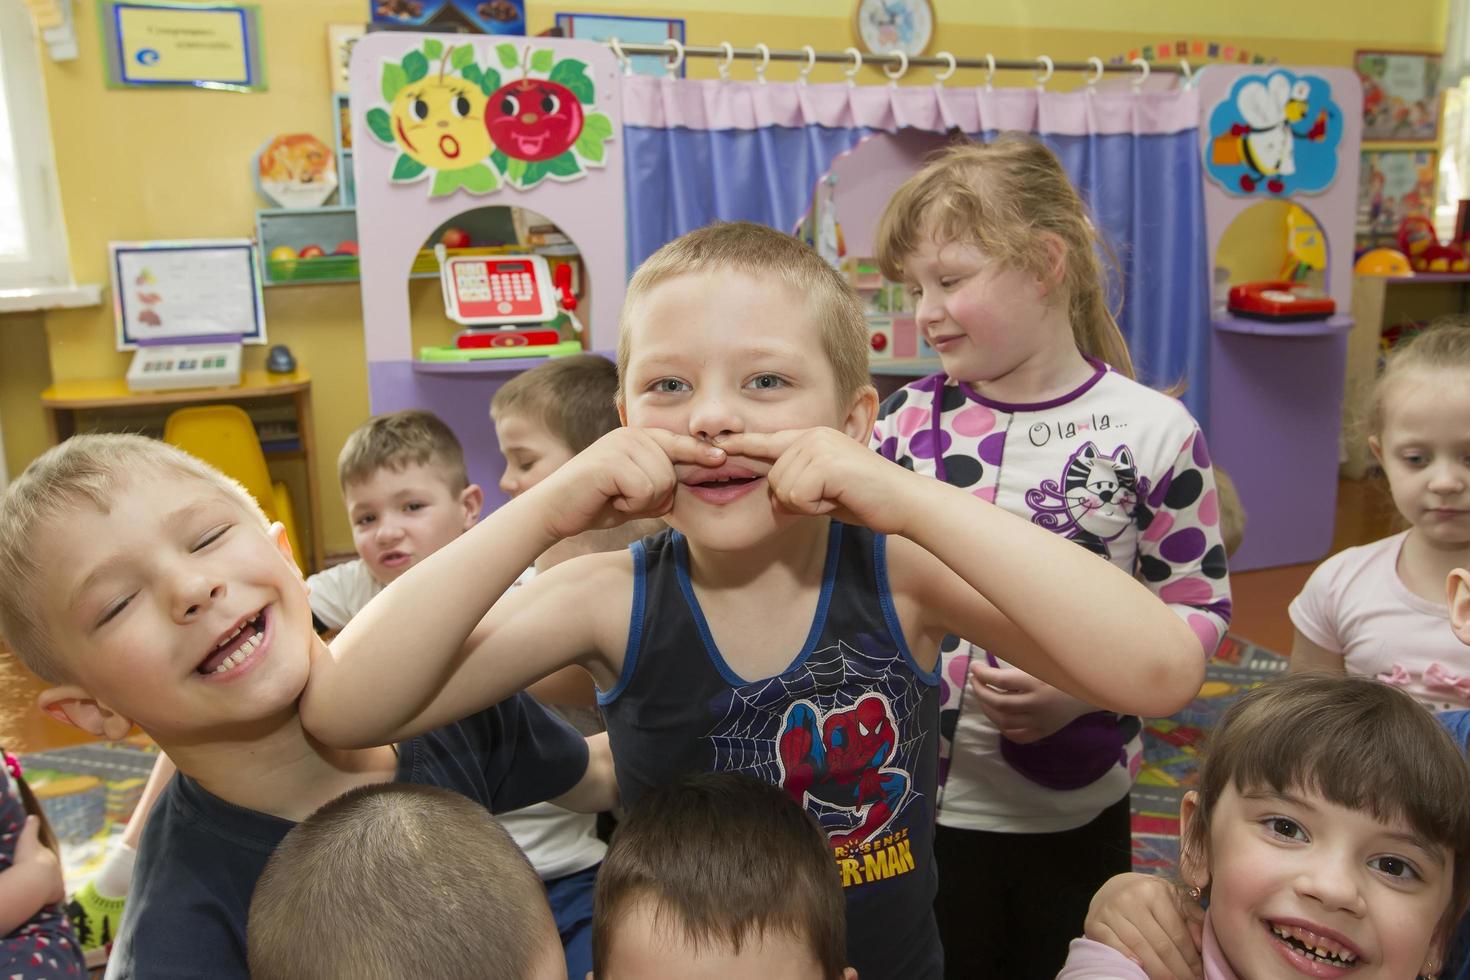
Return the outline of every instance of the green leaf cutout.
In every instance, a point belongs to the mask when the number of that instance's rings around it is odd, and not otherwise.
[[[508,168],[509,160],[508,156],[501,149],[495,149],[490,156],[491,163],[500,173],[505,174]]]
[[[422,80],[428,73],[428,60],[422,52],[414,50],[410,52],[403,58],[402,65],[407,81],[410,83]]]
[[[582,130],[574,145],[575,153],[585,160],[596,163],[601,163],[605,156],[605,144],[612,135],[612,125],[609,117],[600,113],[591,113],[584,118]]]
[[[473,62],[473,49],[471,45],[465,44],[451,49],[450,58],[450,64],[454,70],[461,70]]]
[[[522,177],[522,189],[529,189],[540,183],[550,171],[549,161],[529,161]]]
[[[523,187],[527,186],[524,181],[528,166],[527,161],[509,156],[505,170],[505,175],[508,181],[518,186]]]
[[[477,86],[479,86],[483,77],[481,70],[476,64],[470,63],[462,68],[461,73],[466,80]]]
[[[518,53],[513,45],[507,44],[502,44],[496,47],[497,56],[502,67],[508,69],[515,68],[519,63]]]
[[[533,71],[540,73],[548,73],[552,69],[554,61],[554,53],[548,49],[542,49],[534,52],[531,57],[530,62],[530,66]]]
[[[383,65],[383,72],[381,90],[385,101],[392,102],[399,93],[408,83],[408,79],[404,70],[400,65],[386,61]]]
[[[386,110],[381,108],[373,108],[366,113],[366,123],[371,132],[382,142],[392,145],[395,141],[390,115]]]
[[[487,96],[491,94],[501,86],[501,76],[493,67],[487,66],[483,71],[479,83],[483,93]]]
[[[545,162],[548,171],[552,176],[563,177],[575,177],[583,174],[583,169],[573,153],[564,152]]]
[[[572,91],[583,104],[590,105],[595,102],[595,87],[593,82],[586,74],[586,63],[576,59],[565,59],[556,63],[549,73],[549,80],[563,85]]]
[[[477,194],[485,194],[498,189],[500,182],[499,177],[495,171],[485,163],[480,163],[471,167],[460,170],[462,186],[469,192]]]
[[[476,165],[451,171],[441,171],[436,174],[430,192],[430,197],[439,197],[448,195],[461,188],[473,194],[482,194],[491,192],[499,187],[499,179],[492,169],[484,164]]]
[[[424,45],[424,53],[427,58],[433,60],[437,60],[443,55],[443,44],[438,38],[426,38]]]
[[[396,182],[406,182],[415,180],[421,177],[427,169],[424,164],[404,153],[399,155],[395,164],[391,179]]]

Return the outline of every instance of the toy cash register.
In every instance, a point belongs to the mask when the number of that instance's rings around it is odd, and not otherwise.
[[[447,316],[468,328],[457,334],[453,348],[425,349],[425,356],[435,353],[431,359],[477,359],[483,357],[552,355],[582,350],[577,340],[563,341],[556,325],[565,313],[580,330],[572,313],[577,304],[567,276],[555,283],[547,261],[541,255],[498,255],[448,256],[442,245],[435,250],[440,263],[442,292]]]
[[[1329,318],[1335,311],[1335,303],[1331,298],[1301,282],[1277,281],[1265,281],[1239,284],[1230,289],[1228,303],[1229,311],[1240,317],[1270,321],[1291,321]]]

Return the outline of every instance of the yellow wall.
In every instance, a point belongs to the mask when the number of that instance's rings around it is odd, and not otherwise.
[[[73,269],[78,281],[105,282],[108,240],[250,235],[258,202],[247,172],[250,158],[275,133],[301,131],[331,135],[324,25],[361,21],[364,0],[255,0],[261,8],[269,92],[253,94],[106,89],[102,81],[95,6],[74,5],[81,59],[59,64],[42,55]],[[991,51],[1000,57],[1108,58],[1142,44],[1196,38],[1232,42],[1277,59],[1299,63],[1347,64],[1357,47],[1436,48],[1442,43],[1446,0],[1389,5],[1373,0],[1304,0],[1293,5],[1266,0],[1201,3],[1166,0],[934,0],[939,26],[935,46],[969,56]],[[332,460],[345,435],[367,415],[367,399],[359,295],[354,286],[286,286],[266,291],[271,341],[286,343],[313,374],[327,550],[350,551],[351,534],[336,497]],[[16,472],[45,445],[36,397],[48,381],[119,375],[128,359],[113,350],[111,309],[104,307],[0,318],[0,415],[10,470]],[[853,43],[852,0],[660,0],[635,4],[609,0],[527,0],[531,28],[547,28],[558,10],[686,17],[689,41],[839,49]],[[771,78],[794,78],[795,66],[773,66]],[[841,78],[835,65],[818,69],[815,80]],[[695,77],[714,75],[712,61],[693,65]],[[251,348],[245,366],[259,367],[265,352]],[[978,73],[960,74],[954,83],[977,83]]]

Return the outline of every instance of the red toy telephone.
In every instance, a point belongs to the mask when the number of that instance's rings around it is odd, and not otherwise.
[[[1335,302],[1329,297],[1299,282],[1279,281],[1263,281],[1236,285],[1231,288],[1228,300],[1228,310],[1240,317],[1271,321],[1285,321],[1323,319],[1335,314]]]

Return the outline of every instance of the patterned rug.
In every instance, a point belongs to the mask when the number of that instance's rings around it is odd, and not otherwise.
[[[26,780],[37,796],[61,844],[68,892],[74,892],[94,876],[113,836],[120,835],[143,790],[159,751],[146,736],[136,735],[120,742],[99,742],[19,756]]]
[[[1208,665],[1205,682],[1198,697],[1174,716],[1144,723],[1144,762],[1132,796],[1134,869],[1141,871],[1170,873],[1178,857],[1178,815],[1180,798],[1195,782],[1198,757],[1206,735],[1229,705],[1251,688],[1286,671],[1287,658],[1235,637],[1228,636]],[[149,739],[140,735],[121,742],[102,742],[20,756],[25,772],[61,841],[69,892],[83,886],[96,872],[109,840],[120,831],[138,800],[158,752]]]
[[[1179,805],[1184,792],[1195,786],[1199,756],[1209,732],[1230,705],[1253,687],[1285,673],[1289,662],[1286,657],[1229,635],[1207,665],[1205,682],[1197,699],[1169,718],[1144,722],[1144,761],[1132,795],[1133,863],[1136,871],[1171,874],[1178,859]]]

